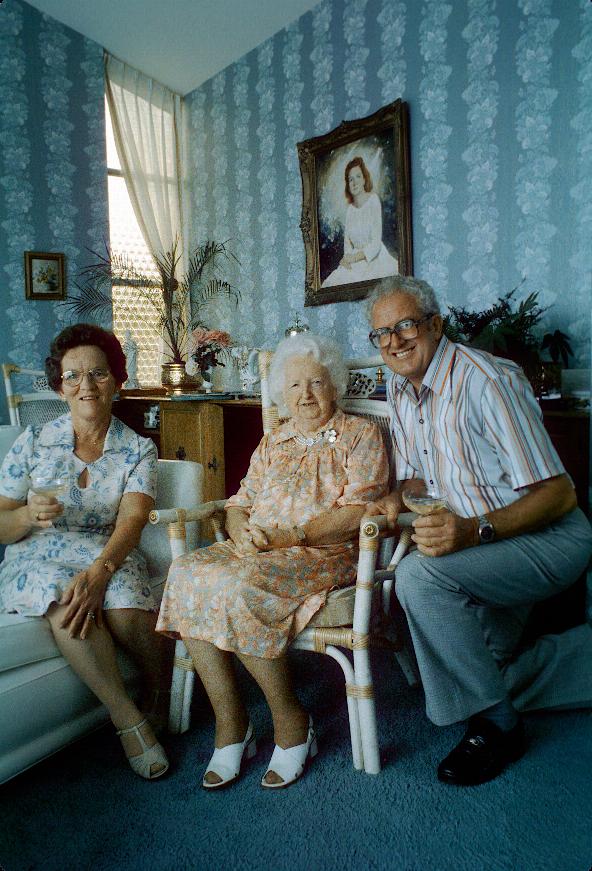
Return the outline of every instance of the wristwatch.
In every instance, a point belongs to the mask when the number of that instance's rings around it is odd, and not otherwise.
[[[109,559],[107,559],[103,564],[104,568],[111,574],[112,574],[116,571],[116,567],[113,561]]]
[[[488,520],[486,516],[480,516],[478,519],[478,531],[480,544],[486,544],[494,541],[496,536],[494,527],[490,521]]]
[[[297,537],[299,545],[304,545],[306,542],[306,533],[302,526],[293,526],[293,530]]]

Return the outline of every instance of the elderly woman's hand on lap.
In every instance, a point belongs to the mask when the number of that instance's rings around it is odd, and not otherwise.
[[[246,555],[257,553],[259,549],[254,542],[252,533],[249,522],[249,513],[239,508],[229,508],[226,512],[226,517],[225,528],[229,537],[235,545],[238,551]]]

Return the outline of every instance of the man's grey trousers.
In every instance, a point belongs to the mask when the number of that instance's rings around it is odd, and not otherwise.
[[[396,573],[396,595],[406,613],[425,692],[427,716],[437,725],[446,725],[466,719],[508,697],[519,711],[587,707],[592,706],[592,628],[587,623],[558,635],[541,636],[530,648],[520,648],[520,639],[532,605],[570,587],[587,567],[592,551],[592,528],[582,511],[578,509],[540,531],[467,549],[442,557],[421,557],[417,551],[403,558]]]

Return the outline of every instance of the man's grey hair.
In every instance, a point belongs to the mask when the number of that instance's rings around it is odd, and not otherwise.
[[[397,275],[381,279],[366,300],[366,313],[368,321],[372,323],[372,314],[374,306],[383,298],[402,293],[412,295],[416,300],[420,311],[423,315],[432,314],[440,314],[440,306],[433,288],[425,281],[409,276]]]
[[[349,372],[341,351],[338,345],[331,339],[308,332],[304,332],[285,338],[278,344],[272,359],[269,375],[269,386],[271,398],[278,405],[281,414],[286,412],[283,396],[286,372],[289,368],[291,360],[296,357],[310,356],[318,363],[327,369],[338,399],[345,395],[347,388]]]

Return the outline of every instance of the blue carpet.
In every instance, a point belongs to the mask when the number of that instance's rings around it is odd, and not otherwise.
[[[323,657],[300,653],[294,659],[294,672],[300,695],[313,715],[319,736],[319,754],[301,782],[286,790],[267,792],[258,786],[272,748],[270,718],[257,688],[245,678],[250,708],[260,747],[242,780],[226,791],[207,793],[198,786],[211,751],[213,728],[211,710],[196,692],[192,730],[166,741],[173,770],[161,781],[143,782],[123,763],[119,743],[111,729],[103,729],[0,787],[0,864],[5,871],[61,870],[126,871],[149,868],[165,871],[254,871],[258,869],[320,871],[587,871],[592,867],[592,712],[567,712],[526,717],[530,748],[528,754],[496,780],[477,788],[459,789],[437,783],[434,767],[463,733],[461,727],[438,729],[424,717],[422,691],[409,690],[388,652],[378,651],[374,656],[384,769],[377,777],[355,772],[351,764],[346,710],[337,666]]]

